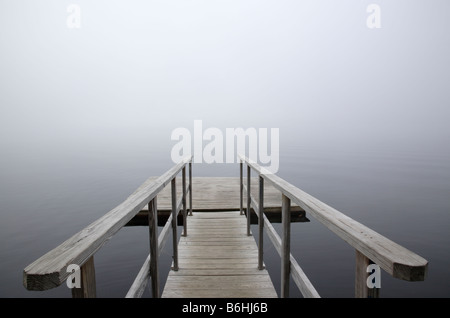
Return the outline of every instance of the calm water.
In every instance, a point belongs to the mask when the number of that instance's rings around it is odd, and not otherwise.
[[[450,226],[450,156],[416,152],[334,151],[311,149],[284,149],[278,175],[335,208],[429,260],[429,275],[425,282],[411,283],[394,279],[383,272],[381,297],[449,297],[450,273]],[[70,290],[64,285],[46,292],[29,292],[22,286],[22,270],[30,263],[114,207],[124,199],[150,175],[159,175],[172,166],[167,150],[161,148],[163,155],[136,154],[117,157],[101,154],[62,158],[51,154],[22,162],[16,158],[26,158],[16,153],[5,153],[0,184],[1,219],[0,243],[0,297],[71,297]],[[310,216],[311,222],[294,224],[292,230],[292,252],[322,297],[354,297],[354,250]],[[144,227],[127,227],[118,232],[95,256],[98,297],[124,297],[148,252],[148,229]],[[194,165],[194,176],[238,176],[238,165]],[[270,241],[265,239],[265,261],[275,285],[279,290],[280,260]],[[169,240],[161,258],[161,284],[163,288],[171,259],[171,244]],[[300,297],[297,288],[292,284],[291,297]],[[280,230],[279,224],[275,224],[275,229]],[[147,290],[144,296],[150,296]]]

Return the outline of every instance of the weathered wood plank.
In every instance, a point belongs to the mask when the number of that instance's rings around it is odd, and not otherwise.
[[[186,251],[191,253],[194,252],[203,252],[207,253],[212,252],[216,250],[220,247],[220,251],[229,252],[240,252],[253,251],[253,245],[249,244],[246,244],[234,246],[221,246],[221,244],[211,245],[187,245],[183,244],[183,251]]]
[[[291,238],[290,233],[291,228],[290,215],[290,199],[284,195],[282,195],[282,223],[283,229],[281,251],[281,298],[289,298],[290,268],[290,242]]]
[[[150,249],[149,272],[151,279],[152,284],[151,288],[153,298],[160,298],[159,273],[159,249],[158,236],[157,219],[158,215],[157,210],[157,196],[151,201],[149,202],[148,206],[149,214],[148,212],[149,220],[149,237]],[[141,296],[143,291],[139,291]],[[144,288],[146,286],[141,286]]]
[[[176,185],[176,178],[171,179],[171,190],[172,212],[172,243],[173,263],[172,270],[177,271],[178,269],[178,249],[177,228],[177,217],[179,210],[179,205],[177,204]]]
[[[238,258],[236,262],[224,262],[210,263],[206,264],[202,262],[198,263],[194,263],[190,262],[186,263],[183,264],[182,269],[201,271],[202,270],[227,270],[231,269],[238,270],[242,269],[249,270],[254,270],[255,268],[258,264],[251,263],[239,262]]]
[[[151,261],[151,254],[149,254],[139,272],[126,295],[125,298],[139,298],[141,297],[148,282],[151,277],[150,263]],[[157,257],[153,260],[157,264],[157,259],[165,246],[167,239],[169,235],[172,222],[172,214],[167,221],[163,229],[160,233],[157,240],[158,246],[156,252]],[[157,277],[158,281],[153,288],[158,288],[158,292],[155,293],[157,297],[160,297],[159,292],[159,274],[155,272],[154,277]],[[149,252],[152,253],[152,250]],[[156,200],[155,203],[156,206]]]
[[[225,276],[232,275],[230,276],[245,275],[267,275],[267,273],[263,272],[257,268],[250,269],[246,268],[238,268],[240,269],[232,268],[219,268],[215,269],[186,269],[171,272],[170,275],[173,276]]]
[[[192,193],[193,207],[193,212],[234,211],[240,211],[240,177],[192,177],[192,184],[195,189]],[[264,190],[264,211],[267,212],[273,211],[279,213],[281,212],[281,200],[280,191],[270,184],[266,184]],[[158,196],[158,201],[159,211],[171,211],[171,201],[170,187],[165,187]],[[252,194],[257,198],[258,190],[258,178],[251,178],[251,184]],[[177,196],[180,197],[182,192],[181,190],[182,184],[182,180],[177,180]],[[298,205],[293,204],[292,211],[303,211]],[[151,177],[145,182],[149,183],[157,177]],[[244,195],[243,200],[244,208],[246,205],[246,199]],[[145,206],[142,211],[148,211]],[[243,178],[245,183],[247,178]]]
[[[149,254],[144,262],[144,263],[134,280],[132,284],[125,297],[126,298],[140,298],[144,292],[145,288],[147,285],[150,278],[150,254]]]
[[[290,272],[294,281],[305,299],[306,298],[320,298],[320,295],[312,284],[309,279],[300,266],[291,253],[289,257],[290,263]],[[268,220],[266,220],[266,231],[280,257],[282,257],[282,242],[276,231]]]
[[[369,277],[369,273],[367,272],[367,268],[372,262],[363,254],[356,250],[356,256],[355,261],[356,259],[355,274],[355,298],[379,298],[379,288],[369,288],[367,284],[367,278]]]
[[[221,259],[207,258],[203,259],[197,258],[180,258],[182,261],[183,266],[188,266],[191,264],[218,265],[217,264],[223,265],[223,264],[227,265],[234,264],[255,264],[254,268],[256,268],[257,264],[257,260],[256,259],[252,257],[253,258],[248,258],[242,259],[244,258],[229,259],[231,258],[225,259]]]
[[[164,295],[165,298],[230,298],[277,298],[276,294],[274,294],[272,289],[267,289],[250,288],[246,289],[198,289],[194,290],[184,289],[171,289],[166,291]]]
[[[220,290],[227,289],[233,289],[240,290],[238,289],[267,288],[272,288],[273,286],[271,281],[242,281],[242,277],[237,277],[236,281],[222,282],[220,283],[207,281],[205,282],[197,280],[191,281],[186,281],[176,282],[172,281],[167,283],[166,288],[171,289],[178,289],[176,290],[185,289],[189,290],[200,289]]]
[[[80,288],[72,288],[72,298],[96,298],[96,286],[95,271],[94,260],[93,256],[80,267],[81,275],[81,284]]]
[[[220,286],[220,284],[225,283],[242,282],[245,275],[228,275],[226,276],[175,276],[171,277],[171,282],[201,282],[205,284],[210,282]],[[266,275],[246,275],[245,278],[245,282],[272,282],[270,276]]]

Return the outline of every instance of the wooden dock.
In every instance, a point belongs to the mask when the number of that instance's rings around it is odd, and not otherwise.
[[[240,211],[240,198],[239,194],[240,184],[240,177],[192,177],[192,186],[194,190],[192,195],[193,207],[193,211],[198,212]],[[264,205],[264,211],[267,217],[273,222],[281,222],[281,208],[282,204],[280,191],[268,183],[265,188]],[[158,195],[158,214],[160,225],[164,225],[167,217],[172,212],[171,191],[169,184]],[[302,208],[295,204],[291,205],[291,222],[309,222],[305,212]],[[148,225],[148,206],[146,206],[126,225]],[[257,197],[258,186],[258,182],[257,178],[252,178],[252,195]],[[135,193],[147,185],[152,183],[157,177],[149,177],[135,192]],[[181,191],[182,187],[180,177],[177,180],[177,198],[182,195]],[[252,209],[252,223],[257,222],[257,218]],[[244,206],[246,206],[246,197],[244,197]]]
[[[195,298],[231,298],[260,298],[271,298],[278,297],[267,270],[258,270],[258,249],[253,236],[247,236],[247,224],[246,217],[238,212],[198,212],[188,218],[188,235],[180,238],[178,248],[178,271],[171,270],[168,276],[162,296],[164,298],[182,297]]]
[[[238,297],[277,297],[277,293],[264,266],[264,232],[281,258],[280,298],[289,297],[290,281],[294,282],[304,297],[315,298],[321,297],[290,251],[291,241],[291,224],[294,220],[293,215],[307,213],[355,249],[355,297],[372,298],[379,297],[380,287],[367,285],[371,265],[375,271],[383,270],[393,277],[408,281],[424,281],[429,266],[427,260],[376,232],[266,170],[244,156],[240,155],[239,178],[192,178],[192,156],[187,157],[157,178],[150,178],[124,201],[104,215],[62,243],[27,266],[23,272],[23,285],[29,290],[46,290],[60,286],[68,279],[80,286],[72,288],[72,297],[96,297],[96,287],[94,254],[122,228],[136,222],[137,216],[143,216],[149,228],[149,238],[150,252],[125,297],[130,298],[142,297],[147,284],[151,284],[152,297],[201,297],[233,298]],[[167,241],[172,236],[173,267],[169,274],[162,294],[160,294],[159,275],[159,256]],[[270,222],[269,215],[273,211],[282,218],[282,232],[280,236]],[[257,245],[251,233],[252,216],[257,218]],[[158,229],[159,217],[166,216],[162,230]],[[178,226],[183,224],[183,237],[178,238]],[[244,178],[244,167],[248,171]],[[254,177],[251,171],[257,172]]]

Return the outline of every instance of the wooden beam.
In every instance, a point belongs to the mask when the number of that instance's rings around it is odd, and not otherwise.
[[[179,209],[179,205],[177,204],[176,189],[176,180],[175,176],[172,180],[171,184],[172,200],[172,229],[173,261],[173,265],[172,270],[177,271],[178,269],[178,249],[177,228],[177,217]]]
[[[282,236],[281,257],[281,298],[289,298],[290,267],[290,228],[291,230],[290,221],[290,199],[284,195],[282,195],[282,220],[283,232]]]
[[[160,298],[159,283],[159,246],[158,241],[157,202],[157,196],[149,204],[149,220],[150,252],[149,273],[151,278],[152,286],[151,284],[152,296],[154,298]]]
[[[187,217],[186,196],[187,192],[186,187],[186,167],[183,167],[182,170],[182,208],[183,214],[182,212],[183,218],[183,231],[182,235],[184,236],[187,236]]]
[[[192,216],[193,208],[192,201],[193,203],[192,197],[193,199],[192,188],[192,162],[189,162],[189,197],[189,216]]]
[[[247,207],[246,211],[247,221],[247,235],[249,236],[251,235],[250,226],[251,206],[251,170],[250,166],[247,166],[247,190],[248,188],[247,195]]]
[[[240,161],[240,206],[240,214],[242,215],[244,214],[243,210],[243,163],[244,162]]]
[[[150,278],[150,253],[146,259],[138,274],[133,282],[133,283],[126,295],[126,298],[137,298],[141,297],[147,284]],[[157,253],[158,257],[165,246],[167,239],[169,235],[172,222],[172,216],[171,214],[168,220],[167,220],[165,225],[161,231],[158,237],[158,249]],[[159,293],[158,291],[158,296],[160,296]]]
[[[260,175],[259,180],[259,206],[258,211],[257,209],[259,215],[258,224],[258,233],[259,231],[258,240],[258,269],[263,271],[264,267],[263,254],[264,254],[263,249],[263,240],[264,234],[263,236],[264,226],[264,192],[264,180]]]
[[[81,273],[81,288],[72,288],[72,298],[96,298],[96,285],[95,272],[94,259],[92,255],[83,265],[80,269]]]
[[[367,280],[370,274],[367,271],[368,266],[374,263],[363,254],[356,250],[356,256],[355,279],[355,298],[378,298],[380,289],[378,288],[368,288]]]
[[[306,298],[320,298],[320,296],[291,253],[290,254],[289,258],[290,262],[290,271],[293,279],[302,294]],[[267,215],[263,215],[266,233],[273,244],[280,257],[282,257],[282,241],[278,234],[266,216]],[[251,203],[256,212],[259,208],[255,200],[251,196]],[[244,191],[247,192],[247,189],[244,185]]]

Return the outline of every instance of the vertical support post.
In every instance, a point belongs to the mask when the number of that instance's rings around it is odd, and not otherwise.
[[[263,256],[263,243],[264,221],[264,180],[262,176],[260,174],[259,179],[259,212],[258,210],[259,216],[258,223],[259,233],[258,240],[259,238],[258,251],[258,267],[259,271],[264,269]]]
[[[177,212],[176,184],[176,177],[174,177],[171,181],[171,187],[172,209],[172,221],[173,243],[173,265],[172,269],[175,271],[178,271],[178,250],[177,229]]]
[[[96,287],[95,272],[94,259],[92,255],[80,268],[80,274],[81,284],[80,288],[72,288],[72,298],[96,298]]]
[[[250,228],[251,208],[251,170],[250,166],[247,165],[247,211],[247,235],[249,236],[251,235]]]
[[[281,254],[281,298],[289,298],[290,268],[290,242],[291,220],[291,215],[290,210],[291,202],[289,198],[282,193],[282,222],[283,230]]]
[[[192,190],[193,192],[192,185],[192,157],[191,160],[189,163],[189,208],[190,206],[189,216],[190,216],[194,215],[192,213],[193,210],[192,205]]]
[[[148,219],[149,223],[150,243],[150,274],[151,280],[152,298],[160,298],[159,285],[159,272],[158,268],[159,248],[158,242],[157,211],[157,197],[156,197],[148,203]]]
[[[243,212],[243,163],[241,159],[240,164],[240,215],[241,215],[245,214]]]
[[[182,197],[183,217],[183,232],[182,236],[187,236],[187,217],[186,198],[186,169],[185,165],[182,169]]]
[[[367,271],[367,269],[370,264],[375,264],[363,254],[356,249],[356,258],[355,281],[355,298],[379,298],[379,288],[373,287],[374,288],[369,288],[367,281],[369,274]]]

